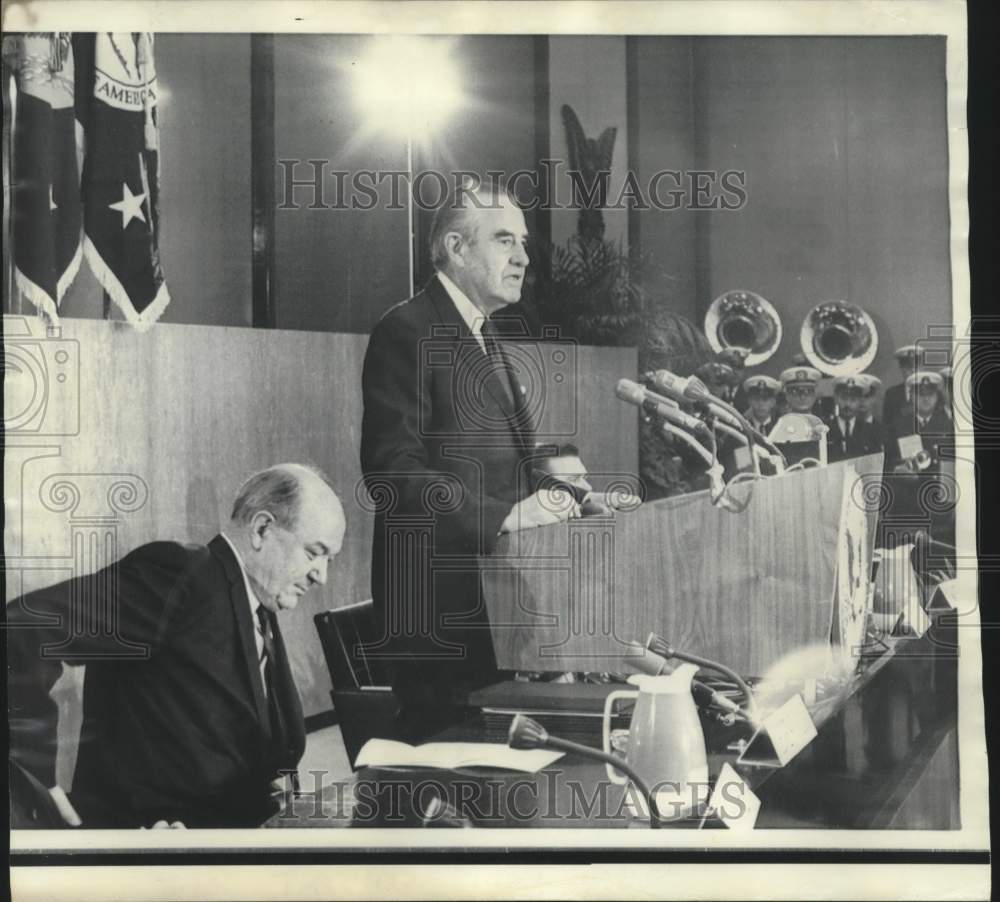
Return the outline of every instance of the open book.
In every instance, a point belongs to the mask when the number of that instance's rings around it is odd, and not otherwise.
[[[436,742],[415,746],[396,741],[374,738],[365,743],[357,757],[355,766],[390,767],[422,767],[442,769],[453,769],[475,767],[515,770],[530,773],[537,772],[563,756],[562,752],[543,749],[518,750],[499,743],[480,743]]]

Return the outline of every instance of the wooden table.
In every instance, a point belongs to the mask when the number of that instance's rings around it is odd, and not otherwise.
[[[956,720],[957,651],[954,627],[939,619],[922,639],[891,639],[882,653],[863,661],[861,671],[837,705],[824,712],[814,711],[819,735],[783,769],[735,765],[736,753],[726,747],[733,735],[719,729],[708,732],[710,778],[714,781],[724,763],[733,763],[762,803],[757,828],[837,828],[958,829],[958,758]],[[603,765],[568,754],[535,775],[510,772],[362,769],[347,781],[325,787],[320,793],[303,793],[267,824],[273,827],[473,826],[480,827],[646,829],[646,822],[634,816],[623,802],[625,788],[608,783]],[[482,722],[475,718],[435,738],[445,740],[473,741],[482,736]],[[699,812],[666,825],[672,828],[689,829],[704,826]],[[434,795],[447,802],[440,812],[428,817]]]

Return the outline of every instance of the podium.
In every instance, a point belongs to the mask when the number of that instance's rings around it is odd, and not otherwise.
[[[742,513],[732,513],[712,505],[706,491],[664,499],[606,518],[587,518],[505,535],[492,555],[481,559],[484,593],[499,668],[550,671],[626,672],[631,643],[655,631],[678,648],[724,662],[745,675],[758,676],[792,650],[832,642],[840,655],[856,657],[863,639],[871,586],[871,560],[875,525],[884,500],[881,493],[882,454],[757,480],[734,488],[734,494],[754,493]]]

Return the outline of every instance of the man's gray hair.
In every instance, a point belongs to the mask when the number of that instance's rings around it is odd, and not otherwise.
[[[435,269],[439,271],[445,267],[448,261],[448,254],[444,239],[450,232],[458,232],[467,242],[471,241],[474,235],[474,218],[476,211],[483,209],[495,209],[506,204],[517,206],[517,200],[505,189],[495,185],[474,187],[470,185],[465,185],[449,194],[435,212],[430,234],[430,251],[432,263]]]
[[[310,465],[285,463],[272,466],[254,474],[246,480],[238,491],[231,515],[231,521],[245,525],[250,523],[255,514],[263,510],[270,512],[282,529],[293,529],[298,522],[303,483],[310,475],[317,478],[333,491],[333,487],[323,471]]]

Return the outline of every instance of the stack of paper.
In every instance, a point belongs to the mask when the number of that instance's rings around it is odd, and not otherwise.
[[[562,752],[543,749],[519,750],[500,743],[477,743],[437,742],[414,746],[401,742],[376,738],[368,741],[361,749],[355,762],[356,766],[387,767],[423,767],[441,769],[454,769],[476,767],[513,770],[529,773],[537,772],[562,757]]]

